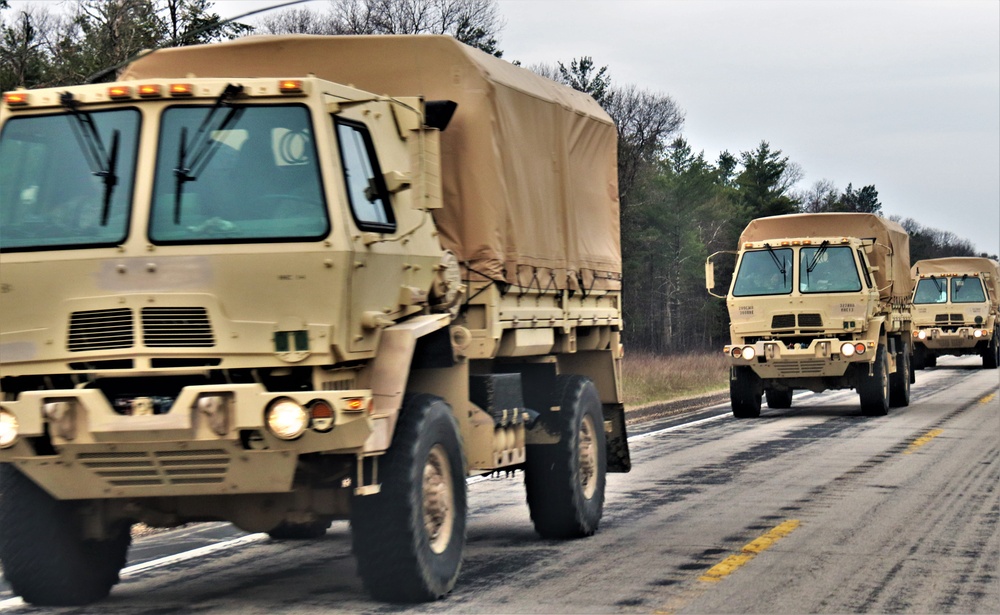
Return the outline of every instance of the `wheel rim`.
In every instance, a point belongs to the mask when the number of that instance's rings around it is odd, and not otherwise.
[[[454,523],[454,497],[452,475],[447,454],[442,445],[436,444],[429,453],[424,467],[423,480],[423,513],[425,528],[431,550],[438,554],[444,552],[450,542]]]
[[[580,482],[584,497],[588,499],[592,498],[596,491],[597,487],[598,463],[598,453],[596,445],[595,429],[593,420],[591,416],[585,415],[581,423],[579,434],[579,466]]]

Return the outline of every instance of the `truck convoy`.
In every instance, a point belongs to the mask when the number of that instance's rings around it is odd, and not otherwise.
[[[958,356],[977,354],[982,356],[984,369],[996,369],[1000,360],[1000,332],[997,327],[1000,314],[1000,264],[995,260],[977,257],[949,257],[921,260],[915,263],[911,271],[914,279],[913,314],[914,327],[913,332],[914,355],[913,359],[915,370],[935,366],[939,356],[948,355]]]
[[[909,258],[909,237],[900,225],[868,213],[820,213],[774,216],[751,221],[740,236],[734,275],[726,299],[730,320],[731,343],[723,348],[731,366],[730,385],[732,412],[737,419],[759,417],[764,396],[770,408],[790,408],[794,390],[857,389],[864,415],[887,415],[890,406],[908,406],[913,373],[910,365],[912,328],[910,304],[912,289]],[[706,260],[707,291],[715,296],[714,263],[715,253]]]
[[[466,477],[522,469],[533,526],[543,538],[580,538],[596,531],[603,509],[606,471],[629,471],[620,379],[621,275],[615,125],[592,98],[442,36],[287,36],[154,51],[129,65],[115,83],[5,92],[0,115],[0,561],[13,591],[32,604],[83,605],[108,595],[125,561],[133,522],[162,527],[219,519],[278,538],[319,537],[334,519],[349,519],[360,578],[375,598],[404,602],[437,599],[453,588],[460,570],[466,530]],[[852,315],[855,329],[883,345],[902,323],[866,321]],[[857,313],[869,309],[861,291]]]

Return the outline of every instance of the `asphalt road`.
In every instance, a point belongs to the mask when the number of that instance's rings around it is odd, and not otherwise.
[[[532,530],[520,476],[472,481],[469,488],[470,515],[465,563],[456,589],[443,601],[407,608],[370,601],[355,573],[346,522],[337,522],[322,540],[278,543],[260,535],[243,535],[222,524],[202,524],[136,539],[123,579],[105,602],[87,608],[45,610],[62,613],[400,613],[801,613],[814,612],[999,613],[1000,604],[1000,371],[979,369],[979,358],[942,359],[937,368],[919,372],[910,405],[878,418],[862,417],[854,391],[796,394],[791,410],[765,410],[760,420],[734,420],[725,404],[678,416],[630,425],[633,472],[609,476],[604,518],[595,537],[567,542],[540,540]],[[0,589],[0,613],[39,613]]]

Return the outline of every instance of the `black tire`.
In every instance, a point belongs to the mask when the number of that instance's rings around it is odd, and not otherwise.
[[[558,412],[545,411],[540,419],[548,432],[559,437],[558,443],[526,446],[525,485],[530,515],[536,531],[541,537],[549,539],[571,539],[589,536],[595,533],[603,513],[606,478],[606,445],[602,407],[596,387],[590,379],[576,375],[561,375],[556,377],[549,408],[558,406]]]
[[[915,371],[921,370],[928,366],[927,363],[927,351],[922,345],[918,344],[914,348],[911,360],[911,368]]]
[[[40,606],[82,606],[105,598],[119,579],[119,573],[124,566],[131,539],[129,523],[122,523],[111,529],[111,537],[103,541],[83,540],[80,519],[77,513],[81,503],[56,500],[10,464],[0,464],[0,563],[5,577],[14,592],[29,603]]]
[[[786,409],[792,406],[793,391],[791,389],[785,390],[779,390],[770,388],[765,390],[765,395],[768,407],[772,409]]]
[[[925,358],[925,367],[936,367],[937,361],[937,355],[928,352]]]
[[[283,522],[271,530],[267,532],[272,539],[279,540],[304,540],[317,539],[324,536],[331,523],[329,520],[319,520],[309,523],[295,523]]]
[[[465,542],[467,508],[466,501],[465,462],[458,428],[449,405],[442,399],[432,395],[418,394],[405,398],[390,448],[379,460],[378,473],[382,481],[379,494],[353,497],[351,511],[352,542],[359,573],[365,587],[375,599],[397,603],[425,602],[441,598],[453,588],[459,575]]]
[[[880,343],[877,348],[871,376],[868,372],[868,365],[862,364],[857,365],[859,372],[857,388],[860,398],[862,413],[866,416],[884,416],[888,414],[889,408],[890,388],[886,347]]]
[[[910,401],[910,389],[911,377],[910,361],[911,357],[909,344],[902,342],[902,352],[896,356],[896,371],[890,374],[890,406],[895,407],[905,407],[909,405]]]
[[[990,343],[983,355],[983,368],[988,369],[996,369],[1000,363],[1000,335],[995,331]]]
[[[760,416],[762,397],[762,383],[760,378],[749,366],[738,366],[732,368],[730,382],[730,391],[732,412],[735,418],[756,418]]]

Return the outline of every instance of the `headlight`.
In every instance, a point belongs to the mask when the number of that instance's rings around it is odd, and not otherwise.
[[[309,414],[304,407],[288,398],[280,398],[271,404],[266,413],[266,422],[270,431],[279,438],[287,440],[292,440],[301,436],[307,428],[310,418]]]
[[[983,330],[978,329],[974,330],[973,335],[976,338],[982,338],[984,333]]]
[[[12,446],[16,441],[18,437],[18,432],[19,426],[16,417],[8,412],[0,410],[0,448],[6,448]]]
[[[855,352],[855,348],[853,344],[848,342],[843,344],[840,349],[841,356],[848,357],[853,356]]]
[[[752,360],[755,356],[755,349],[751,346],[747,346],[742,349],[741,355],[744,360]]]
[[[927,337],[927,333],[925,330],[921,330],[915,335],[921,340],[925,340]]]

